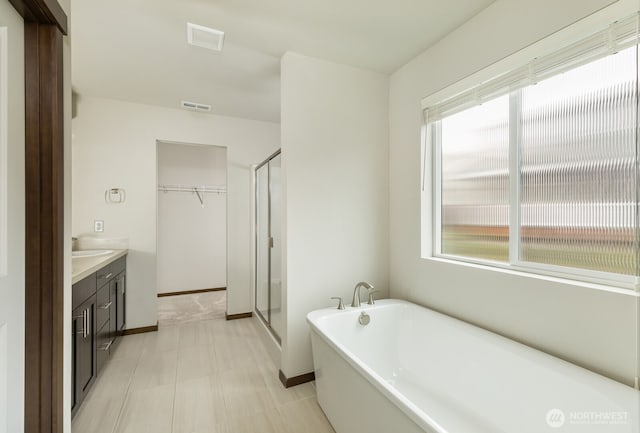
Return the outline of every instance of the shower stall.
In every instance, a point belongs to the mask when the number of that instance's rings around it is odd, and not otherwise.
[[[281,156],[279,150],[255,168],[255,311],[279,343],[283,323],[282,316],[281,274],[282,255],[281,242]]]

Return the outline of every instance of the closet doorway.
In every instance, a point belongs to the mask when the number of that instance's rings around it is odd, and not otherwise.
[[[160,324],[171,324],[181,322],[224,317],[226,309],[227,259],[227,151],[225,147],[158,141],[157,146],[157,283],[158,297],[162,298],[158,303],[158,319]]]
[[[256,167],[255,172],[255,216],[256,228],[255,249],[256,253],[255,286],[255,311],[265,324],[279,343],[283,324],[282,311],[281,276],[282,255],[281,244],[281,159],[280,150]]]

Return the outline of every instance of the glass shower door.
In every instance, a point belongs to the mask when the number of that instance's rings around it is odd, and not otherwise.
[[[269,185],[268,181],[269,173],[269,168],[267,163],[256,170],[256,283],[256,294],[255,305],[256,311],[265,321],[269,322],[269,212]]]
[[[281,231],[280,224],[281,194],[281,158],[279,152],[257,167],[255,176],[256,182],[255,188],[256,204],[256,226],[255,305],[256,313],[265,323],[278,342],[282,328],[281,262]]]

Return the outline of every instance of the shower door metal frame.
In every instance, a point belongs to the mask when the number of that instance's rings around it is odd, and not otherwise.
[[[281,346],[281,338],[271,325],[271,251],[273,247],[273,241],[271,227],[271,170],[269,164],[273,159],[281,155],[281,149],[279,149],[254,168],[254,202],[255,208],[254,217],[255,245],[254,306],[255,313],[265,325],[271,334]],[[269,244],[267,258],[267,279],[268,283],[267,306],[267,318],[261,313],[257,305],[258,295],[258,223],[258,170],[265,166],[267,167],[267,220]]]

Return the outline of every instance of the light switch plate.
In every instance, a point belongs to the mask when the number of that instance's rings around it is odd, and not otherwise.
[[[102,220],[94,220],[94,232],[103,232],[104,230],[104,221]]]

